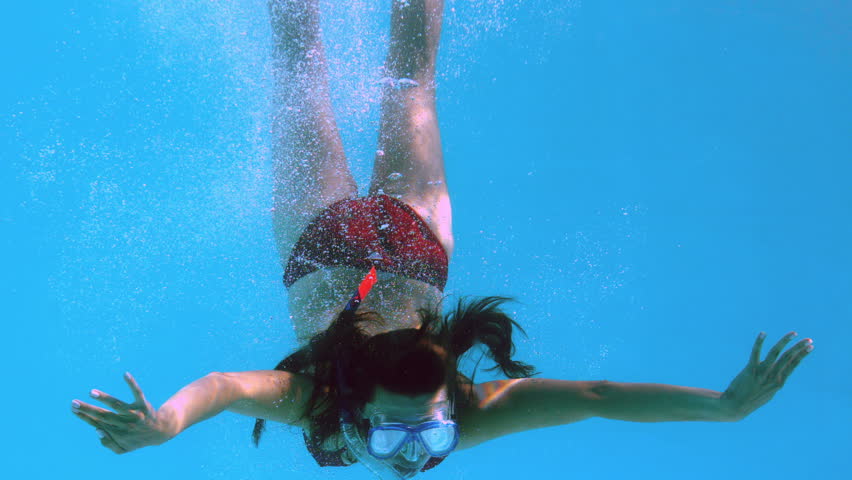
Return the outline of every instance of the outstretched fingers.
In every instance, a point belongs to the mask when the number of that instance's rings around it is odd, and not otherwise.
[[[805,339],[797,343],[784,352],[786,346],[796,334],[792,332],[788,333],[770,349],[765,360],[760,361],[762,343],[766,337],[765,333],[761,332],[754,344],[748,365],[733,380],[722,396],[725,405],[730,408],[731,418],[735,420],[741,419],[770,401],[777,392],[782,388],[790,374],[807,354],[813,349],[810,339]]]
[[[76,400],[72,401],[72,411],[77,417],[98,428],[103,428],[108,426],[113,427],[120,427],[127,423],[122,417],[114,412]]]
[[[84,422],[95,428],[96,432],[100,439],[100,443],[105,447],[118,454],[127,453],[127,450],[120,446],[112,437],[108,432],[110,428],[120,428],[120,425],[116,425],[111,422],[97,419],[88,413],[81,412],[79,409],[75,409],[74,414]]]
[[[800,341],[786,352],[773,367],[770,373],[770,378],[772,378],[778,383],[779,387],[784,385],[787,379],[799,364],[813,349],[813,342],[809,337]]]
[[[129,373],[125,373],[124,378],[131,390],[134,398],[133,403],[128,403],[99,390],[91,390],[90,396],[113,410],[106,409],[77,400],[72,401],[72,411],[75,416],[96,429],[102,445],[118,454],[127,453],[129,450],[118,443],[117,439],[123,439],[126,432],[133,431],[135,427],[152,409],[138,384]]]
[[[133,394],[135,401],[135,405],[138,409],[148,411],[149,409],[149,405],[141,389],[136,381],[128,371],[124,376],[125,381],[127,382]]]
[[[776,345],[771,348],[767,355],[766,359],[764,360],[764,364],[767,368],[771,368],[774,364],[779,355],[790,341],[798,334],[794,332],[790,332],[780,339]]]
[[[90,392],[90,396],[95,399],[116,411],[126,411],[132,408],[132,405],[127,403],[112,396],[104,392],[94,389]]]
[[[85,413],[78,411],[74,411],[75,416],[91,426],[97,429],[101,429],[103,426],[102,422],[100,422],[91,416]]]
[[[760,365],[760,361],[762,346],[766,337],[766,332],[761,332],[758,336],[754,343],[750,358],[749,365],[755,368]]]

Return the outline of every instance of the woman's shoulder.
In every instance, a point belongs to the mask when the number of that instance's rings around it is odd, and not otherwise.
[[[475,408],[478,404],[478,395],[476,386],[469,378],[458,372],[457,377],[456,390],[454,404],[455,416],[459,422],[463,421],[466,415],[470,415],[471,409]]]

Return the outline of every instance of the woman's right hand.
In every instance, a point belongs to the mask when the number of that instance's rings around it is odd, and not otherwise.
[[[91,396],[115,411],[102,408],[76,400],[72,401],[72,412],[79,418],[95,428],[101,439],[101,444],[119,455],[144,447],[162,444],[174,437],[168,419],[158,413],[145,398],[141,389],[130,374],[126,373],[124,377],[134,395],[134,403],[126,403],[98,390],[91,390]]]

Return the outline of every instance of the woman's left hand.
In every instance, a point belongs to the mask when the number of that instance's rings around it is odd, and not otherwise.
[[[754,344],[750,359],[746,367],[731,383],[721,397],[725,409],[729,412],[733,420],[740,420],[768,402],[783,386],[790,375],[798,365],[813,349],[812,341],[809,337],[800,341],[778,358],[784,348],[798,333],[792,331],[786,335],[769,351],[765,360],[760,361],[762,344],[767,335],[761,332]]]

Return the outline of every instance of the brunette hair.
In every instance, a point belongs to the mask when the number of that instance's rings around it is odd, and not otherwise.
[[[372,336],[364,333],[360,325],[366,323],[383,323],[381,316],[374,312],[343,311],[327,329],[313,337],[306,346],[291,354],[276,365],[275,370],[307,374],[313,378],[314,386],[302,417],[309,421],[313,439],[320,444],[339,430],[339,413],[344,408],[354,412],[360,410],[372,397],[378,385],[396,394],[417,395],[434,393],[446,384],[450,400],[458,401],[462,383],[474,383],[458,371],[458,360],[477,343],[484,345],[490,358],[497,364],[488,370],[500,369],[508,378],[523,378],[537,374],[532,366],[512,359],[515,349],[512,339],[513,326],[525,333],[518,323],[505,314],[499,307],[510,298],[494,296],[470,300],[462,298],[454,309],[442,317],[439,311],[424,309],[418,311],[421,321],[420,328],[400,329]],[[253,442],[257,447],[266,425],[264,419],[257,419],[252,436]]]

